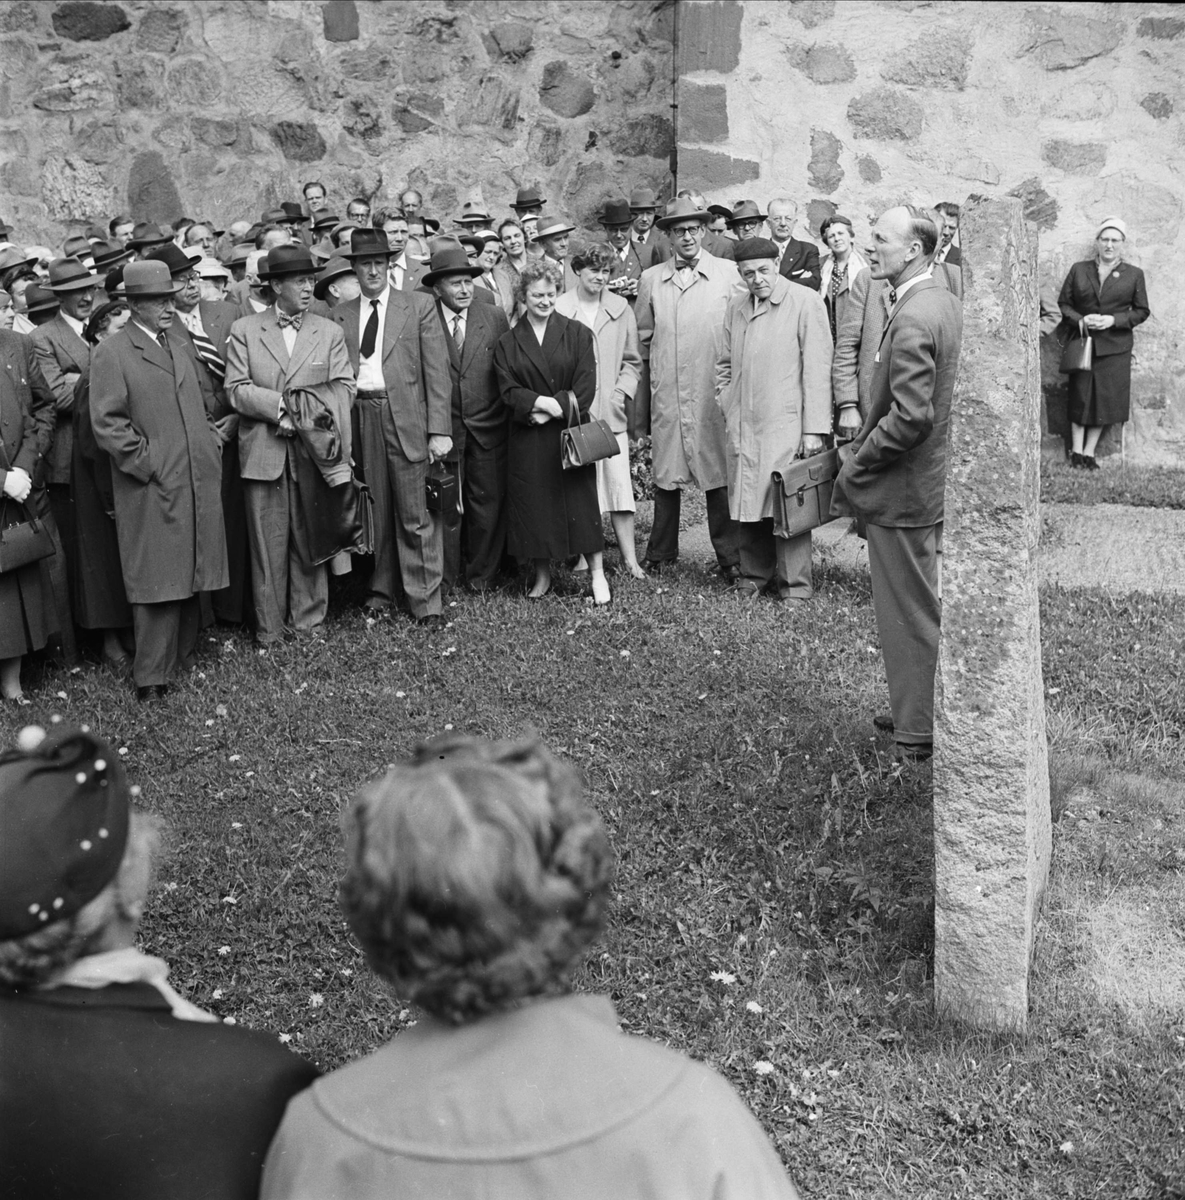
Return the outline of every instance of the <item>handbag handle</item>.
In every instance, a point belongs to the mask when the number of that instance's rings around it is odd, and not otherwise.
[[[32,509],[28,507],[26,503],[16,500],[11,497],[5,496],[0,501],[0,510],[6,512],[8,503],[15,504],[24,515],[34,531],[39,533],[42,528],[41,522]],[[0,544],[5,540],[5,534],[9,525],[0,516]],[[12,522],[13,526],[21,522]]]
[[[577,399],[574,392],[570,389],[560,394],[569,398],[566,428],[573,428],[578,426],[583,423],[578,420],[574,421],[573,416],[579,417],[579,408]]]

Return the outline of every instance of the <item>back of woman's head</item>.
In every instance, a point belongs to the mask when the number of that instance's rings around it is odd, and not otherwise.
[[[383,779],[363,788],[346,816],[347,867],[341,890],[344,911],[374,970],[393,985],[397,993],[441,1019],[459,1024],[510,1006],[525,998],[556,992],[603,926],[612,871],[612,853],[599,818],[584,800],[579,775],[537,742],[495,743],[456,736],[419,747],[411,761],[393,768]]]

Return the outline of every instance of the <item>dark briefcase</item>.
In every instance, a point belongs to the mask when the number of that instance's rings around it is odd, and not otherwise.
[[[772,472],[774,494],[773,533],[778,537],[791,538],[811,530],[831,520],[830,510],[835,479],[841,466],[837,449],[831,449],[807,458],[795,461],[783,472]]]

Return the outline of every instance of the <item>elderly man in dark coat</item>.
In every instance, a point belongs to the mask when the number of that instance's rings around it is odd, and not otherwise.
[[[125,584],[133,612],[136,646],[133,675],[140,700],[161,698],[177,665],[189,657],[196,644],[200,618],[198,593],[226,587],[228,574],[221,496],[221,440],[204,403],[193,360],[170,342],[166,331],[175,318],[173,298],[178,288],[164,262],[139,260],[126,266],[121,296],[127,299],[132,316],[124,328],[97,347],[92,362],[90,403],[95,439],[112,458],[117,533]]]

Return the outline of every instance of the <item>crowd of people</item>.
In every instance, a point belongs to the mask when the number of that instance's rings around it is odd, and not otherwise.
[[[308,182],[303,197],[226,228],[185,217],[169,228],[123,216],[67,239],[58,258],[44,248],[0,243],[0,346],[11,366],[3,378],[6,525],[27,516],[50,532],[55,554],[0,574],[0,686],[8,699],[21,700],[20,659],[56,634],[68,660],[82,629],[110,663],[129,666],[140,699],[159,700],[208,621],[248,624],[261,646],[317,634],[326,617],[331,574],[360,573],[369,614],[403,611],[428,631],[442,626],[449,589],[483,592],[526,574],[526,598],[546,597],[557,561],[586,573],[593,602],[611,603],[603,518],[609,517],[625,573],[658,574],[678,558],[682,488],[702,489],[719,575],[737,594],[795,603],[812,595],[810,531],[777,537],[775,471],[842,443],[836,505],[867,538],[899,749],[926,756],[931,737],[927,683],[936,651],[946,419],[958,356],[962,287],[958,205],[904,206],[882,215],[862,252],[851,220],[838,212],[821,223],[822,254],[789,197],[719,206],[686,189],[664,205],[647,187],[603,201],[593,235],[551,212],[537,188],[522,187],[502,220],[471,200],[444,231],[412,189],[382,209],[354,196],[339,219],[322,182]],[[1095,370],[1074,376],[1074,465],[1090,465],[1102,423],[1122,418],[1107,400],[1130,375],[1130,329],[1148,314],[1142,272],[1120,263],[1124,223],[1111,217],[1099,231],[1100,262],[1075,266],[1060,299],[1064,324],[1098,342]],[[650,436],[655,513],[644,551],[635,546],[631,452],[641,435]],[[594,456],[571,459],[572,434],[593,423],[604,443]]]

